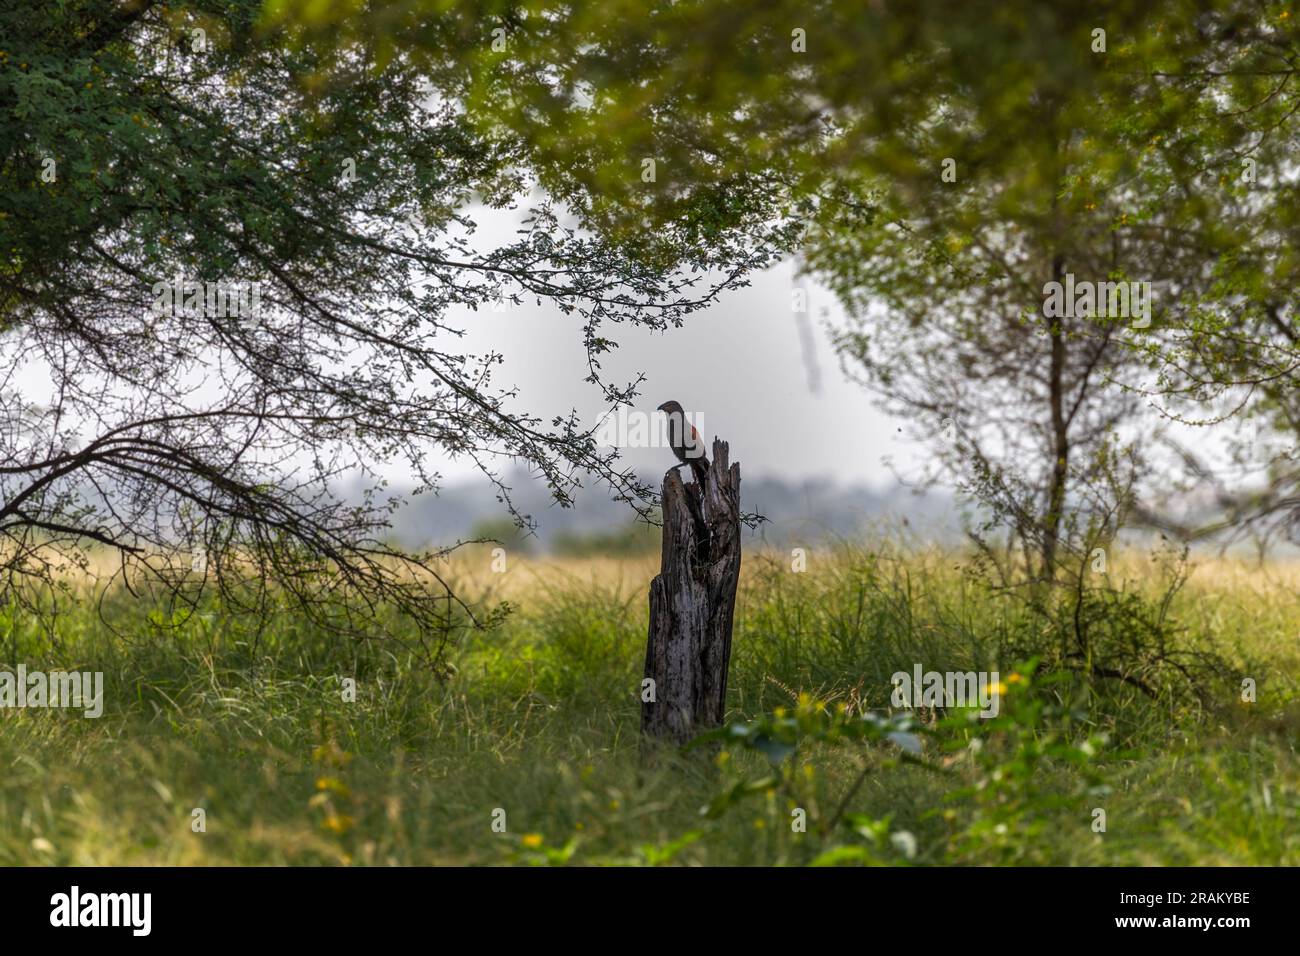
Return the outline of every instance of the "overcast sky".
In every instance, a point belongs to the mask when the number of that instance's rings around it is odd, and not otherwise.
[[[881,487],[895,483],[881,459],[887,455],[906,464],[917,452],[861,387],[846,382],[828,340],[825,323],[844,316],[833,295],[804,278],[798,285],[808,290],[807,311],[798,318],[792,307],[795,267],[789,262],[750,277],[752,285],[723,295],[715,306],[687,317],[683,327],[659,333],[621,324],[605,328],[621,346],[601,359],[607,380],[622,386],[646,373],[637,408],[651,414],[664,400],[675,399],[694,416],[707,445],[715,435],[730,443],[732,460],[741,462],[745,476],[799,480],[821,477]],[[592,428],[606,411],[599,388],[584,381],[587,371],[580,316],[562,314],[552,303],[530,301],[500,311],[463,309],[451,313],[448,324],[465,329],[465,338],[455,341],[455,351],[503,353],[506,363],[494,373],[498,385],[515,384],[519,390],[518,407],[547,420],[576,408]],[[523,212],[474,209],[476,245],[486,250],[515,241]],[[42,363],[21,364],[14,380],[31,402],[54,402],[50,372]],[[660,448],[625,449],[625,460],[641,474],[656,475],[674,463],[670,450]],[[434,466],[448,483],[480,477],[470,460],[453,461],[430,448]],[[379,470],[399,487],[409,478],[397,464]]]
[[[608,326],[621,347],[602,358],[606,380],[622,386],[645,373],[637,408],[647,413],[671,398],[696,415],[707,445],[715,435],[729,441],[733,461],[741,461],[745,476],[799,481],[821,478],[884,489],[895,484],[895,475],[883,461],[888,457],[904,475],[915,475],[928,450],[906,438],[901,423],[880,411],[864,388],[847,381],[829,341],[826,325],[841,326],[845,315],[833,294],[806,278],[796,279],[793,261],[750,276],[751,286],[724,294],[715,306],[688,317],[681,328],[658,333],[627,325]],[[598,388],[583,381],[587,372],[580,317],[563,315],[552,303],[529,301],[503,309],[453,312],[448,323],[466,330],[454,349],[471,353],[500,352],[506,361],[496,372],[496,383],[518,386],[517,407],[547,420],[575,408],[592,428],[607,409]],[[523,213],[476,210],[476,244],[487,250],[514,241]],[[643,475],[656,476],[674,463],[670,450],[662,448],[631,448],[624,451],[625,461]],[[53,401],[49,370],[33,365],[20,367],[15,382],[34,401]],[[469,460],[451,461],[431,447],[431,463],[447,483],[482,479]],[[407,465],[378,468],[397,488],[408,482]],[[796,283],[808,292],[807,312],[797,316],[791,302]],[[1188,438],[1204,452],[1208,433],[1189,429]],[[1238,434],[1244,427],[1237,421],[1228,430]]]
[[[732,459],[741,461],[744,474],[796,480],[821,476],[878,486],[893,485],[893,476],[880,460],[887,454],[904,466],[919,452],[894,422],[875,407],[868,392],[844,379],[824,325],[844,315],[833,295],[805,278],[797,281],[809,292],[804,336],[791,304],[796,272],[792,262],[752,276],[751,286],[724,295],[717,305],[688,317],[682,328],[659,333],[627,326],[607,327],[621,347],[601,360],[608,380],[621,385],[645,372],[638,408],[650,412],[670,398],[702,417],[706,444],[716,435],[730,442]],[[576,407],[593,426],[604,408],[598,388],[584,382],[587,370],[579,317],[562,315],[555,306],[530,302],[500,312],[463,310],[452,323],[468,331],[462,346],[470,352],[498,350],[506,357],[498,381],[516,383],[520,390],[520,406],[545,418]],[[651,475],[673,463],[669,450],[627,449],[626,461]],[[486,242],[511,239],[512,225],[481,220],[480,239]],[[471,463],[447,463],[442,472],[451,481],[473,474]]]

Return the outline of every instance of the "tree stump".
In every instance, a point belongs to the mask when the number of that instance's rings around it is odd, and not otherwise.
[[[712,458],[703,489],[693,481],[685,483],[676,468],[665,474],[662,495],[663,544],[660,573],[651,581],[649,597],[649,629],[644,676],[652,681],[653,694],[642,693],[642,736],[682,744],[700,732],[720,725],[724,717],[735,600],[741,561],[739,463],[728,465],[728,443],[714,439]]]

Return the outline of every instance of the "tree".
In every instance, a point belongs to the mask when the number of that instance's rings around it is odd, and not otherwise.
[[[1297,61],[1300,39],[1290,10],[1280,6],[1222,3],[1204,11],[1163,61],[1154,64],[1127,104],[1136,122],[1160,123],[1163,117],[1183,115],[1187,120],[1162,127],[1161,162],[1145,164],[1135,190],[1170,197],[1184,211],[1176,239],[1206,260],[1200,284],[1173,289],[1167,333],[1160,344],[1160,377],[1152,390],[1168,417],[1194,426],[1227,422],[1233,434],[1215,456],[1186,442],[1170,443],[1188,478],[1175,489],[1185,505],[1175,508],[1159,498],[1141,504],[1142,520],[1187,539],[1233,538],[1253,533],[1263,547],[1280,533],[1300,541],[1300,388],[1300,303],[1296,296],[1300,264],[1294,251],[1300,236],[1300,205],[1293,158],[1300,141]]]
[[[316,44],[260,24],[256,0],[213,0],[172,6],[145,0],[91,0],[69,6],[13,3],[0,12],[0,99],[5,109],[0,235],[7,261],[0,282],[8,376],[0,398],[7,422],[0,444],[0,528],[6,589],[28,576],[46,581],[64,560],[84,561],[88,547],[108,549],[129,585],[154,588],[184,611],[214,587],[231,608],[261,614],[284,594],[317,624],[348,635],[384,633],[391,609],[415,619],[435,660],[450,632],[474,618],[441,583],[436,553],[408,554],[384,542],[394,503],[378,494],[377,463],[403,461],[423,492],[440,480],[426,462],[431,448],[468,457],[510,497],[495,468],[502,458],[523,460],[565,505],[586,474],[606,482],[622,500],[639,501],[648,493],[573,413],[547,419],[516,410],[513,390],[493,380],[501,355],[465,355],[450,310],[535,297],[573,315],[594,384],[610,404],[629,402],[636,386],[604,381],[600,357],[616,345],[604,328],[623,321],[667,329],[779,253],[783,237],[759,207],[684,201],[678,228],[618,237],[593,234],[584,213],[550,197],[531,202],[536,157],[524,139],[474,127],[457,84],[406,56]],[[474,243],[473,207],[528,209],[517,241],[484,251]],[[333,493],[336,479],[359,471],[375,478],[364,505],[348,506]],[[440,26],[461,36],[473,19],[449,15]]]

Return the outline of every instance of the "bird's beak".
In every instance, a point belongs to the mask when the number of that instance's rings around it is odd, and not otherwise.
[[[657,410],[660,411],[665,411],[667,403],[665,403],[658,406]]]

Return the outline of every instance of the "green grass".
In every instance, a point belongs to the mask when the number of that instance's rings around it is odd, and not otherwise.
[[[95,721],[64,711],[0,710],[0,864],[462,864],[541,863],[805,864],[833,851],[854,861],[930,864],[1300,864],[1300,763],[1296,756],[1300,620],[1294,578],[1205,568],[1171,602],[1159,626],[1173,648],[1215,653],[1192,678],[1164,681],[1155,700],[1113,680],[1056,684],[1044,674],[1009,686],[1004,720],[983,725],[948,720],[926,728],[926,767],[902,763],[892,747],[805,740],[786,764],[773,768],[759,751],[733,747],[642,760],[638,732],[649,563],[574,564],[530,578],[527,564],[511,569],[515,613],[497,630],[472,635],[454,652],[455,677],[440,683],[397,646],[329,642],[284,616],[256,640],[244,624],[214,611],[168,634],[111,634],[89,600],[60,612],[54,631],[12,610],[0,625],[0,662],[105,672],[105,716]],[[927,670],[1001,669],[1004,679],[1031,650],[1049,660],[1070,632],[1058,608],[995,592],[959,570],[960,557],[846,548],[814,555],[807,574],[793,574],[777,555],[749,554],[737,613],[729,704],[737,721],[782,710],[807,715],[887,706],[890,674],[922,662]],[[1098,611],[1097,640],[1122,641],[1130,623],[1159,613],[1161,573],[1136,560],[1109,575],[1136,608]],[[742,781],[760,781],[720,815],[704,816],[700,809]],[[131,610],[128,596],[113,592],[105,605],[110,620]],[[1258,702],[1240,703],[1240,676],[1258,681]],[[863,781],[828,832],[822,831],[859,775]],[[911,833],[916,854],[882,836],[886,831]],[[790,810],[807,810],[807,833],[792,833]],[[343,701],[342,679],[357,680],[356,702]],[[1096,807],[1106,811],[1106,833],[1090,829]],[[195,807],[206,812],[206,833],[191,830]],[[506,833],[491,827],[497,809],[504,810]],[[1077,745],[1105,736],[1089,757]]]

